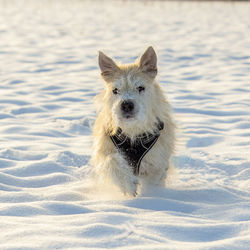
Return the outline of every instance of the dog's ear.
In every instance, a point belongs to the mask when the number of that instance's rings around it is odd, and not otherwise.
[[[139,63],[139,67],[142,72],[147,73],[153,78],[156,76],[157,72],[157,57],[155,52],[152,46],[151,46],[147,48],[147,49],[141,57]]]
[[[119,68],[114,61],[103,53],[104,52],[99,51],[99,66],[101,70],[101,74],[105,81],[111,81],[113,78],[115,74],[115,73],[119,71]]]

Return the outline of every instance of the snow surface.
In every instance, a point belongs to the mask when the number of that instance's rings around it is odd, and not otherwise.
[[[177,2],[151,1],[50,1],[0,0],[0,201],[0,249],[79,249],[90,248],[149,249],[249,249],[250,241],[250,20],[250,2]],[[153,45],[159,54],[159,80],[173,107],[178,128],[178,149],[173,160],[176,170],[166,188],[150,188],[142,190],[137,198],[124,197],[118,192],[108,187],[97,189],[89,177],[89,161],[92,143],[91,128],[96,116],[92,98],[103,88],[97,65],[97,51],[102,50],[122,63],[132,62],[148,45]]]

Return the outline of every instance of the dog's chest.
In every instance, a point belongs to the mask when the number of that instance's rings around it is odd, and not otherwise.
[[[141,162],[144,157],[151,149],[157,141],[160,135],[160,130],[162,130],[164,126],[165,125],[161,122],[160,121],[157,127],[159,129],[153,134],[142,134],[137,137],[134,141],[131,141],[131,139],[123,134],[121,129],[119,129],[115,135],[110,136],[111,139],[115,146],[118,150],[121,155],[125,158],[128,163],[133,169],[133,171],[135,175],[139,175],[140,171],[140,166]]]

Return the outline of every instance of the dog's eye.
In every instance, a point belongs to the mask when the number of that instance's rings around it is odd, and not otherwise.
[[[113,94],[117,95],[119,92],[120,91],[116,88],[112,90]]]
[[[136,89],[140,92],[141,92],[145,90],[145,87],[141,86],[140,86]]]

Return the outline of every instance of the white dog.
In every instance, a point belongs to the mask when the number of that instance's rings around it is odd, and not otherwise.
[[[95,174],[99,181],[111,180],[114,184],[118,186],[123,193],[127,194],[136,195],[139,182],[161,185],[164,184],[170,164],[170,158],[174,150],[175,136],[175,126],[171,117],[171,108],[155,78],[157,74],[157,59],[156,54],[153,48],[150,46],[136,63],[127,65],[118,65],[110,58],[103,53],[99,51],[99,65],[101,70],[101,74],[106,84],[104,91],[95,98],[99,106],[98,115],[94,127],[94,150],[92,158],[93,169]]]

